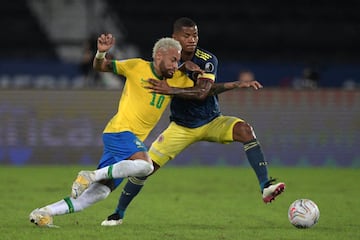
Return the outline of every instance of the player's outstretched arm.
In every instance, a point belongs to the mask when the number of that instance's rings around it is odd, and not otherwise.
[[[237,81],[221,83],[215,83],[213,84],[211,89],[210,94],[216,95],[227,91],[239,88],[252,88],[256,90],[263,88],[262,84],[255,80],[251,81]]]
[[[98,71],[103,72],[112,72],[113,68],[112,61],[106,59],[106,54],[115,43],[115,36],[114,38],[112,34],[102,34],[98,37],[97,44],[97,48],[98,48],[97,52],[93,61],[93,68]]]

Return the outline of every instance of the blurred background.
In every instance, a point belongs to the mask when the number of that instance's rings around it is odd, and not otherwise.
[[[171,35],[173,21],[182,16],[190,17],[198,23],[200,37],[199,46],[216,54],[219,60],[218,82],[235,81],[243,71],[249,72],[266,87],[260,91],[242,90],[225,93],[220,96],[222,113],[241,117],[252,124],[263,147],[266,157],[271,164],[282,166],[333,166],[360,167],[360,59],[360,2],[354,0],[332,1],[314,0],[272,1],[258,0],[230,1],[184,1],[168,4],[137,0],[127,1],[101,0],[14,0],[2,3],[0,10],[1,32],[0,47],[0,164],[18,165],[33,164],[97,164],[102,152],[101,132],[109,119],[115,112],[124,80],[110,73],[95,73],[91,67],[96,48],[96,40],[99,33],[110,32],[116,37],[116,45],[109,53],[116,59],[139,57],[150,60],[153,43],[159,38]],[[195,144],[181,154],[170,165],[248,165],[241,144],[222,145],[204,142]],[[168,124],[167,113],[145,143],[149,145]]]

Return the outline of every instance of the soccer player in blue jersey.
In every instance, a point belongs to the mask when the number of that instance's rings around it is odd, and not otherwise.
[[[79,211],[107,197],[121,182],[124,177],[141,177],[149,175],[153,170],[153,165],[143,142],[159,120],[170,101],[171,96],[162,94],[152,93],[144,87],[150,85],[147,79],[157,79],[154,81],[167,81],[172,87],[193,87],[193,82],[184,72],[177,70],[181,54],[181,44],[173,38],[162,38],[155,43],[153,50],[153,61],[149,62],[139,58],[130,59],[119,61],[106,60],[105,53],[114,45],[115,39],[111,34],[102,34],[98,39],[98,51],[93,62],[94,68],[101,72],[113,72],[125,77],[126,81],[118,107],[118,111],[105,127],[103,134],[104,151],[96,171],[81,171],[72,186],[71,197],[66,197],[59,201],[41,208],[36,209],[30,213],[30,221],[38,225],[51,226],[54,215],[60,215]]]
[[[284,183],[274,183],[275,179],[268,178],[267,162],[264,158],[260,145],[250,124],[239,118],[231,116],[226,116],[222,115],[219,108],[218,99],[216,94],[236,88],[240,88],[251,87],[255,89],[262,88],[262,85],[256,81],[245,82],[246,81],[239,81],[224,83],[215,83],[217,73],[218,61],[215,55],[208,51],[198,47],[198,42],[199,38],[197,25],[194,21],[188,18],[181,18],[175,21],[173,31],[173,38],[179,41],[182,45],[181,60],[184,64],[194,63],[205,71],[204,77],[198,78],[196,73],[186,70],[187,75],[193,79],[195,86],[192,88],[181,89],[171,87],[165,84],[150,80],[153,85],[149,88],[155,93],[169,94],[173,96],[170,106],[171,108],[170,124],[151,145],[149,153],[154,165],[154,172],[170,160],[176,157],[179,153],[192,144],[199,141],[205,141],[223,143],[238,142],[242,143],[249,162],[256,174],[259,183],[263,201],[268,204],[286,188]],[[146,177],[130,177],[123,190],[115,212],[109,216],[100,224],[104,226],[113,226],[121,224],[124,217],[125,211],[132,200],[139,192],[144,184]]]

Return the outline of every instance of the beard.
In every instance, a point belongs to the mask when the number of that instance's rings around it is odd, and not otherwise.
[[[162,76],[166,78],[172,78],[173,76],[173,75],[172,71],[166,68],[164,62],[162,61],[159,65]]]

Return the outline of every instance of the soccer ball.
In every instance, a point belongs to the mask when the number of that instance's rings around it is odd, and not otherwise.
[[[291,224],[296,227],[299,228],[309,228],[315,225],[318,221],[320,216],[320,212],[318,207],[312,200],[306,199],[298,199],[293,202],[290,206],[288,210],[288,218]]]

